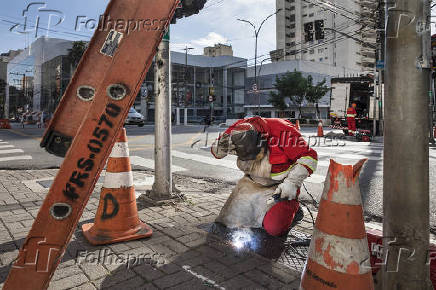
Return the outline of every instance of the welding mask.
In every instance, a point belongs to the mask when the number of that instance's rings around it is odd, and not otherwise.
[[[251,124],[247,123],[242,123],[235,127],[231,134],[231,142],[238,157],[241,161],[255,160],[257,156],[266,142],[262,142],[261,137],[261,133],[256,130]]]

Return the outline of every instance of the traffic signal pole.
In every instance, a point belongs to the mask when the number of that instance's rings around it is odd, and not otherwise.
[[[384,171],[383,202],[384,218],[383,225],[385,264],[382,268],[382,289],[430,289],[428,256],[429,244],[429,181],[428,100],[430,64],[429,63],[430,13],[429,1],[396,0],[387,4],[386,51],[386,79],[384,157]]]
[[[171,81],[170,74],[170,60],[169,33],[160,44],[156,55],[155,64],[155,123],[155,180],[149,197],[156,199],[161,199],[171,197],[173,185],[172,174],[171,145],[171,96],[170,85]]]

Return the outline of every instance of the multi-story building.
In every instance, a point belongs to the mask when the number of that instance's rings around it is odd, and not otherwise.
[[[9,118],[9,113],[8,115],[9,107],[9,92],[7,84],[8,73],[7,72],[7,66],[9,62],[9,60],[13,58],[22,51],[20,50],[10,50],[9,52],[0,54],[0,117]]]
[[[254,74],[254,66],[247,69],[245,108],[246,114],[250,115],[254,114],[266,117],[310,118],[313,119],[316,117],[316,109],[315,104],[310,104],[305,100],[302,105],[302,116],[299,116],[299,110],[297,105],[293,104],[290,99],[287,99],[288,110],[282,112],[272,106],[269,101],[272,92],[276,91],[274,86],[277,78],[283,76],[286,72],[300,71],[304,77],[312,76],[314,86],[325,79],[326,81],[326,86],[331,87],[331,79],[335,77],[345,77],[360,76],[360,70],[350,70],[321,63],[315,63],[310,61],[296,60],[284,61],[268,63],[258,67],[257,86],[257,91],[252,90],[255,81]],[[322,119],[328,119],[329,108],[331,103],[329,91],[318,103]]]
[[[233,56],[233,50],[231,45],[219,44],[214,45],[216,46],[209,47],[205,47],[204,50],[204,55],[207,56],[213,57],[220,56]]]
[[[10,88],[11,88],[9,96],[10,102],[16,105],[9,107],[9,112],[14,113],[24,103],[28,109],[34,111],[41,111],[43,102],[42,91],[42,76],[44,72],[43,67],[44,63],[60,55],[67,55],[72,46],[73,42],[68,40],[52,38],[43,37],[39,38],[17,55],[13,59],[9,61],[7,68],[7,81]]]
[[[271,52],[272,61],[289,60],[297,59],[322,63],[343,68],[365,72],[373,70],[375,63],[375,55],[374,46],[376,39],[374,13],[376,6],[376,0],[367,0],[351,1],[341,0],[330,2],[315,0],[276,0],[276,9],[283,9],[276,15],[276,50]]]
[[[247,61],[246,59],[232,56],[219,56],[189,55],[186,60],[186,54],[172,51],[171,54],[171,88],[173,111],[177,108],[188,108],[188,121],[200,121],[210,114],[213,107],[213,116],[224,119],[227,118],[236,118],[244,115],[244,104],[245,84]],[[153,120],[154,116],[154,70],[150,69],[145,79],[142,92],[136,99],[135,107],[140,111],[141,103],[141,96],[147,100],[146,109],[141,112],[149,120]],[[209,96],[214,98],[213,106],[212,108]]]
[[[71,59],[65,55],[60,55],[42,64],[42,68],[43,72],[41,82],[42,80],[41,105],[41,110],[48,113],[53,113],[62,97],[71,79],[73,72],[73,68],[71,63]]]

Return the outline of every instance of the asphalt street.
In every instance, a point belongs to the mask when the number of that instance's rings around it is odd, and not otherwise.
[[[383,160],[383,142],[356,142],[351,140],[327,142],[323,139],[315,138],[317,128],[302,128],[302,132],[306,139],[318,153],[319,157],[318,170],[305,183],[308,192],[318,201],[323,189],[323,184],[331,158],[342,164],[356,164],[360,159],[367,158],[368,160],[361,174],[360,182],[364,206],[368,217],[379,221],[382,216]],[[174,126],[172,130],[173,173],[195,177],[210,177],[234,183],[244,175],[237,169],[235,156],[229,156],[221,160],[214,159],[208,148],[213,141],[224,128],[213,127],[204,132],[204,126]],[[9,130],[0,130],[0,169],[7,170],[18,170],[58,168],[64,160],[49,154],[39,146],[43,130],[32,126],[27,126],[23,129],[17,124],[13,124],[13,128]],[[150,125],[145,127],[126,126],[130,151],[130,158],[134,169],[154,169],[154,127]],[[431,147],[430,152],[430,183],[431,225],[436,229],[436,166],[436,147]],[[302,190],[302,199],[312,200],[305,190]]]

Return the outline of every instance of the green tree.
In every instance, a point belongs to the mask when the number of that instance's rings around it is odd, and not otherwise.
[[[319,102],[322,98],[324,96],[325,96],[330,89],[326,84],[326,80],[324,79],[320,82],[315,85],[313,85],[313,81],[310,75],[308,78],[308,86],[307,91],[306,98],[308,102],[315,103],[317,115],[317,119],[321,118],[320,117]]]
[[[72,69],[72,71],[75,71],[87,47],[87,43],[83,41],[74,41],[71,49],[69,49],[68,57],[70,58]]]
[[[282,77],[277,77],[274,86],[278,93],[272,92],[270,95],[269,103],[275,107],[280,110],[285,110],[287,106],[286,105],[285,98],[290,98],[291,102],[298,107],[300,118],[302,115],[302,104],[306,97],[308,90],[308,80],[303,76],[301,72],[293,71],[295,72],[286,72]]]

